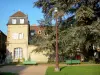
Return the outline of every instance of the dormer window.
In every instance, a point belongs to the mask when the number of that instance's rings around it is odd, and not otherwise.
[[[23,13],[24,12],[19,11],[15,13],[11,16],[10,17],[8,22],[7,25],[22,25],[26,24],[29,25],[28,18],[28,16]]]
[[[35,30],[31,30],[30,33],[32,37],[35,33]]]
[[[38,34],[41,34],[42,31],[40,30],[39,29]]]
[[[24,19],[20,19],[20,24],[24,24]]]
[[[16,19],[12,19],[12,24],[16,24]]]

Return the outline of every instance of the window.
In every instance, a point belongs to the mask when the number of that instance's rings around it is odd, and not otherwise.
[[[39,29],[38,34],[41,34],[41,30],[40,31]]]
[[[43,33],[45,34],[43,35],[48,36],[48,33],[46,32]]]
[[[34,32],[31,32],[31,36],[35,35],[34,34]]]
[[[16,24],[16,19],[12,19],[12,24]]]
[[[22,33],[13,33],[12,36],[13,39],[23,39],[24,38],[24,34]]]
[[[19,33],[19,39],[23,39],[23,35],[24,37],[23,33]]]
[[[30,33],[32,37],[35,33],[35,30],[31,30]]]
[[[24,24],[24,19],[20,19],[20,24]]]
[[[18,39],[18,33],[13,33],[12,36],[13,39]]]
[[[18,58],[22,59],[22,48],[15,48],[14,51],[14,58],[16,59],[20,59]]]

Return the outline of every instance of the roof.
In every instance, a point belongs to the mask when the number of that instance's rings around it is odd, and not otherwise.
[[[26,16],[23,12],[19,11],[15,13],[10,17],[26,17]]]
[[[6,36],[1,30],[0,29],[0,34],[2,34]]]
[[[37,26],[30,26],[30,30],[35,30],[36,31],[40,30],[44,30],[45,27]]]
[[[44,26],[31,25],[30,27],[30,31],[34,30],[37,34],[39,30],[43,31],[48,27]],[[49,26],[53,28],[54,31],[55,27],[55,26]]]
[[[4,33],[1,31],[0,29],[0,33]]]

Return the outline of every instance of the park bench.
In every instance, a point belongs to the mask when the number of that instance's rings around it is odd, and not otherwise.
[[[66,64],[80,64],[80,60],[66,60]]]
[[[37,64],[36,61],[24,61],[23,64],[26,65],[36,65]]]

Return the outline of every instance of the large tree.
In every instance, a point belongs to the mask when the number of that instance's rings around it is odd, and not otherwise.
[[[55,7],[59,8],[58,9],[60,22],[59,23],[59,41],[58,39],[59,47],[59,54],[65,55],[72,51],[74,52],[79,48],[86,57],[88,52],[88,51],[91,45],[91,48],[94,44],[95,46],[100,45],[99,41],[100,33],[99,34],[100,30],[99,28],[100,26],[100,21],[99,23],[100,19],[99,21],[100,15],[100,0],[62,0],[64,1],[60,0],[37,0],[39,1],[35,2],[35,6],[38,6],[36,7],[42,8],[43,13],[51,17],[53,16],[53,12]],[[44,43],[41,42],[40,48],[39,46],[38,49],[40,51],[44,50],[43,51],[48,49],[51,50],[47,52],[50,53],[48,54],[55,53],[55,31],[54,31],[52,32],[51,32],[45,42],[46,43]],[[71,17],[67,19],[67,18],[62,19],[64,18],[61,17],[66,17],[67,14],[73,15]],[[70,19],[71,21],[68,20]],[[63,14],[65,15],[62,15]]]

